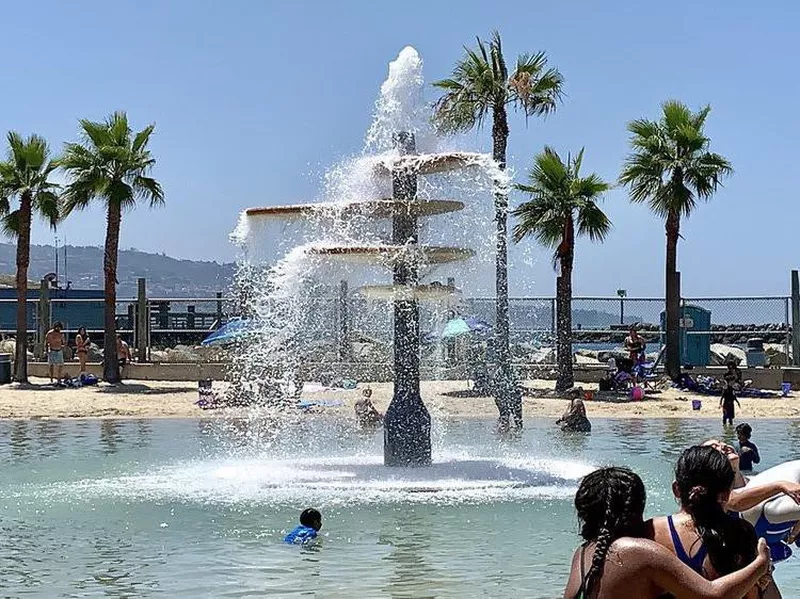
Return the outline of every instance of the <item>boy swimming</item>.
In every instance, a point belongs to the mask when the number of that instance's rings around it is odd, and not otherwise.
[[[747,423],[743,423],[738,425],[735,429],[740,449],[739,454],[740,456],[739,469],[745,471],[751,471],[754,464],[760,463],[760,455],[757,446],[751,441],[752,427]]]
[[[300,516],[300,524],[284,537],[284,542],[288,544],[303,545],[307,544],[317,538],[318,532],[322,526],[322,518],[321,514],[317,509],[309,508],[303,511]]]

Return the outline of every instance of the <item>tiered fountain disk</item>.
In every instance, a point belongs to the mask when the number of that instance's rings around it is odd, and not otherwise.
[[[393,137],[400,156],[382,161],[376,166],[378,173],[392,178],[392,197],[344,204],[311,204],[247,209],[246,214],[280,218],[307,218],[333,210],[338,218],[361,216],[376,219],[392,218],[392,243],[377,245],[328,245],[310,246],[309,253],[328,258],[384,264],[393,269],[393,285],[370,286],[362,289],[364,295],[391,299],[394,304],[394,394],[384,419],[384,461],[387,466],[420,466],[431,464],[430,417],[420,395],[420,338],[418,301],[426,299],[439,299],[456,291],[453,287],[440,285],[419,285],[419,270],[421,266],[465,260],[474,255],[470,249],[423,245],[418,243],[418,218],[457,211],[463,208],[463,203],[450,200],[425,200],[417,197],[417,176],[460,169],[478,162],[482,156],[474,153],[416,154],[414,133],[400,132]]]

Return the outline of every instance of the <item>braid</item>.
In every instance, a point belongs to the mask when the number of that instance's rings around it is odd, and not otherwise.
[[[615,540],[630,533],[641,524],[645,501],[645,490],[641,479],[633,472],[624,468],[604,468],[589,475],[583,480],[576,496],[575,502],[579,517],[583,522],[582,535],[586,541],[595,543],[592,563],[584,581],[584,591],[587,596],[601,577],[609,550]]]

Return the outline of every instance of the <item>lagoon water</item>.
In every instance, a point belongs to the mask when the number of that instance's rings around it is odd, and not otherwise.
[[[0,426],[0,586],[4,597],[256,597],[260,596],[375,597],[471,597],[508,595],[541,598],[560,597],[572,551],[578,542],[572,499],[578,478],[596,465],[627,464],[642,475],[648,490],[648,513],[659,514],[675,508],[669,490],[671,469],[680,451],[690,443],[721,434],[717,420],[596,420],[590,436],[563,436],[549,420],[527,420],[523,437],[509,444],[493,436],[489,420],[470,420],[437,425],[435,464],[430,470],[386,470],[381,464],[382,434],[357,434],[349,422],[309,417],[278,433],[266,420],[4,421]],[[765,467],[800,456],[800,421],[757,421],[754,436],[761,449]],[[282,535],[294,525],[301,508],[318,506],[325,516],[320,547],[309,551],[281,544]],[[800,557],[779,565],[776,576],[788,598],[800,585]]]

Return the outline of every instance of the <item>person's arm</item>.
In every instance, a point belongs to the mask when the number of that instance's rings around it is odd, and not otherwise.
[[[787,481],[779,481],[768,484],[734,489],[731,493],[729,501],[726,508],[731,511],[743,512],[752,508],[764,501],[777,495],[783,493],[790,497],[795,503],[800,504],[800,484]]]
[[[753,445],[751,449],[751,450],[753,454],[752,458],[752,462],[756,464],[760,463],[760,455],[757,446]]]
[[[735,399],[737,406],[738,404],[739,408],[741,408],[741,404],[738,399],[739,398],[734,397],[734,401]]]
[[[739,599],[755,586],[761,576],[767,573],[769,566],[769,550],[764,540],[760,538],[758,546],[758,555],[754,561],[740,570],[712,581],[708,581],[680,561],[671,552],[651,541],[647,541],[641,552],[646,560],[649,578],[661,589],[683,599]]]

